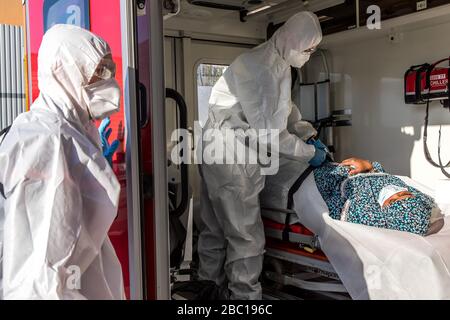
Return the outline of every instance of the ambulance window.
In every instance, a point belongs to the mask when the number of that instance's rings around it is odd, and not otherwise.
[[[197,85],[198,113],[199,121],[203,127],[206,122],[208,117],[209,99],[212,89],[214,85],[219,79],[226,70],[228,66],[224,65],[210,64],[199,64],[197,71]]]

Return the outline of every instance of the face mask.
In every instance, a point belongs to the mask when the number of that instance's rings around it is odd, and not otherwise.
[[[406,188],[393,185],[387,185],[380,191],[378,199],[378,202],[381,208],[385,202],[387,200],[395,194],[406,191],[408,191],[408,189]]]
[[[83,97],[84,101],[87,106],[90,116],[95,120],[100,120],[118,111],[120,107],[120,102],[121,92],[117,81],[113,78],[110,79],[98,81],[92,84],[85,86],[83,92]]]
[[[286,62],[291,66],[297,68],[301,68],[310,58],[310,54],[294,50],[290,50],[288,55],[286,58]]]

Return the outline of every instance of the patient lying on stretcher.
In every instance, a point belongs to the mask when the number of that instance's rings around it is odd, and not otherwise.
[[[397,177],[386,173],[380,163],[354,158],[345,160],[341,164],[329,162],[314,170],[314,176],[317,187],[329,209],[330,215],[334,219],[377,227],[414,233],[420,235],[426,235],[429,230],[431,217],[439,214],[439,209],[432,198],[410,186]]]

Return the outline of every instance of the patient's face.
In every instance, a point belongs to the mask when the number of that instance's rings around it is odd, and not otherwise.
[[[384,202],[383,207],[385,207],[389,206],[393,203],[406,199],[411,198],[413,197],[412,193],[408,191],[401,191],[403,192],[399,192],[393,195]]]

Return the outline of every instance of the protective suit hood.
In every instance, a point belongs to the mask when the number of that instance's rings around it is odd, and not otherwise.
[[[309,55],[304,54],[302,58],[302,52],[315,47],[322,41],[322,33],[319,21],[318,21],[317,16],[310,12],[300,12],[291,17],[284,25],[277,30],[271,39],[274,45],[276,50],[280,55],[284,61],[291,65],[290,59],[296,56],[296,60],[300,59],[303,62],[293,66],[299,68],[308,61]]]
[[[110,47],[104,40],[90,32],[77,26],[60,24],[54,26],[45,33],[39,50],[38,63],[38,79],[41,96],[47,103],[47,107],[60,114],[70,122],[93,138],[98,142],[95,126],[89,116],[88,108],[83,98],[83,90],[93,75],[102,58],[111,53]]]
[[[300,12],[291,17],[273,36],[270,40],[240,55],[230,66],[213,87],[209,102],[209,123],[206,127],[223,127],[249,129],[279,129],[279,138],[278,149],[282,156],[306,163],[314,157],[315,147],[307,144],[301,138],[314,136],[313,127],[309,126],[308,132],[296,132],[301,126],[294,123],[301,121],[301,116],[291,100],[291,71],[290,64],[286,61],[293,52],[298,52],[294,57],[300,56],[300,64],[297,60],[297,66],[302,65],[307,61],[302,52],[318,45],[322,38],[320,27],[317,17],[313,13],[307,12]],[[288,121],[291,114],[297,121]]]

